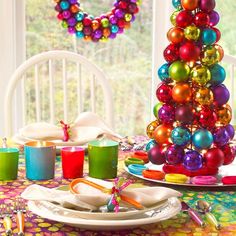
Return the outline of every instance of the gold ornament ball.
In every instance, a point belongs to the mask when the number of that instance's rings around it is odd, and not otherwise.
[[[232,116],[232,111],[226,107],[222,107],[218,109],[217,112],[217,117],[218,119],[217,124],[221,125],[225,125],[224,126],[229,124],[231,122]]]
[[[186,27],[184,31],[185,38],[189,40],[197,41],[199,39],[201,31],[200,30],[200,29],[193,25],[189,25],[191,26]]]
[[[155,130],[160,124],[158,120],[151,122],[147,127],[146,132],[149,138],[152,139],[154,138],[154,135],[153,134]]]
[[[193,82],[197,84],[197,85],[204,86],[211,80],[211,75],[210,70],[205,66],[199,65],[195,67],[191,70],[190,76]]]
[[[211,45],[204,48],[204,49],[201,56],[201,61],[203,65],[207,66],[211,66],[215,64],[220,61],[220,54],[218,50],[217,50],[215,46],[211,46]]]
[[[213,92],[209,89],[205,87],[200,87],[202,88],[197,88],[194,93],[194,100],[200,104],[201,105],[211,105],[213,103],[214,97]]]
[[[83,27],[83,23],[82,22],[78,22],[75,27],[77,31],[82,31],[84,26]]]

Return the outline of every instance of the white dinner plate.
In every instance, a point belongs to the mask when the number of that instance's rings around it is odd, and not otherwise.
[[[140,226],[154,223],[169,219],[173,217],[178,214],[181,210],[181,205],[180,201],[176,198],[171,198],[168,200],[168,204],[163,205],[162,207],[158,207],[157,209],[153,209],[140,215],[133,216],[129,219],[115,220],[103,220],[85,219],[78,217],[78,215],[71,212],[66,209],[57,208],[53,205],[48,204],[48,202],[40,201],[29,201],[28,204],[29,210],[38,215],[44,218],[66,224],[81,228],[93,230],[117,230],[135,228]]]
[[[149,181],[163,184],[168,185],[181,186],[200,187],[219,187],[223,188],[228,187],[236,187],[236,184],[228,185],[223,185],[222,181],[212,185],[200,185],[192,184],[191,181],[189,181],[186,183],[175,183],[167,182],[164,180],[157,180],[146,178],[141,175],[137,175],[130,172],[126,166],[124,166],[125,171],[134,176],[141,179]],[[231,175],[235,176],[236,164],[236,159],[233,163],[229,165],[220,167],[218,176],[218,179],[221,179],[223,175],[224,176],[229,176]],[[163,165],[155,165],[149,162],[144,166],[147,166],[148,169],[153,170],[157,170],[162,171],[162,169]],[[188,179],[190,180],[192,178]]]
[[[168,200],[164,200],[148,208],[146,208],[142,210],[131,209],[128,211],[122,211],[122,206],[120,211],[118,213],[110,212],[96,212],[82,211],[65,208],[61,206],[60,205],[45,201],[44,204],[47,208],[52,208],[68,212],[69,213],[80,218],[94,220],[111,220],[130,219],[130,218],[135,216],[142,215],[147,212],[149,212],[153,210],[157,210],[162,208],[168,205],[169,204]]]

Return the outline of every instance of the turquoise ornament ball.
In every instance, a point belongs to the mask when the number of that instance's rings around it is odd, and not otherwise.
[[[201,36],[203,44],[207,45],[211,45],[215,43],[217,39],[217,35],[215,31],[211,29],[204,29],[202,33],[202,36]]]
[[[168,82],[169,78],[169,66],[167,62],[166,64],[164,64],[160,67],[158,71],[158,75],[161,81],[166,82]]]
[[[84,18],[84,13],[83,12],[79,12],[76,14],[76,18],[78,21],[82,21]]]
[[[76,33],[76,37],[79,38],[83,38],[84,37],[84,33],[81,31],[77,31]]]
[[[157,145],[157,142],[153,139],[152,139],[146,144],[146,148],[145,148],[147,152]]]
[[[181,8],[181,0],[172,0],[172,4],[174,8],[179,9]]]
[[[193,144],[197,149],[206,149],[210,148],[213,142],[213,136],[211,132],[205,129],[200,129],[196,131],[194,132],[196,133],[194,133],[192,138]]]
[[[60,6],[62,10],[67,10],[70,6],[69,2],[65,1],[61,1]]]
[[[187,128],[181,127],[177,127],[174,129],[173,130],[171,134],[171,137],[172,141],[174,144],[182,146],[182,145],[186,145],[190,142],[191,138],[191,134],[189,130]]]
[[[111,32],[113,33],[117,33],[119,31],[119,27],[116,25],[112,25],[111,28]]]
[[[217,64],[216,64],[211,67],[210,68],[211,76],[211,80],[208,82],[213,86],[215,86],[223,83],[226,78],[226,72],[224,68],[221,65]]]

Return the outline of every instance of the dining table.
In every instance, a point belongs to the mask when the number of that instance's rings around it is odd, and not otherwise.
[[[66,235],[70,236],[74,235],[97,236],[116,236],[120,235],[124,236],[128,235],[132,236],[141,235],[149,236],[153,235],[168,236],[215,236],[219,235],[226,236],[232,236],[236,235],[236,188],[218,188],[211,189],[206,187],[196,188],[161,184],[166,187],[171,187],[181,192],[182,194],[181,200],[187,202],[190,206],[194,208],[198,200],[204,200],[212,204],[212,212],[223,227],[219,230],[215,229],[215,227],[208,224],[204,229],[194,223],[185,212],[181,212],[174,217],[170,219],[146,225],[140,225],[140,227],[121,230],[109,231],[101,229],[102,230],[97,231],[75,227],[43,218],[29,211],[26,206],[25,221],[25,235],[48,236],[61,236]],[[18,180],[10,181],[0,181],[0,204],[12,204],[19,195],[29,186],[33,184],[38,184],[50,188],[56,188],[68,185],[71,180],[65,179],[62,176],[61,159],[59,155],[56,159],[55,178],[50,180],[42,181],[31,181],[25,178],[25,169],[24,156],[21,154],[19,162]],[[119,152],[118,172],[118,176],[133,180],[138,185],[159,186],[160,184],[141,179],[131,175],[124,170],[124,160],[131,150]],[[84,173],[85,177],[88,173],[88,162],[85,158]],[[14,235],[17,235],[17,226],[13,217],[13,226],[12,226]],[[5,235],[5,231],[2,222],[0,224],[0,235]]]

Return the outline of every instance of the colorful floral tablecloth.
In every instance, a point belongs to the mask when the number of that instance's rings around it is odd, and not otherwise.
[[[76,228],[56,222],[51,221],[40,217],[29,212],[26,214],[26,231],[25,236],[35,235],[38,236],[44,235],[65,236],[79,235],[90,236],[116,236],[120,235],[124,236],[128,235],[132,236],[141,235],[149,236],[153,235],[158,236],[215,236],[219,235],[228,236],[236,236],[236,192],[233,191],[223,192],[218,191],[214,192],[201,192],[185,189],[180,190],[183,194],[182,198],[192,206],[193,206],[198,199],[204,199],[209,202],[213,203],[213,211],[216,216],[223,226],[222,230],[218,231],[208,225],[204,230],[193,223],[185,213],[181,213],[172,219],[130,230],[114,231],[115,232],[107,231],[92,231]],[[60,159],[57,158],[55,179],[48,181],[30,181],[25,178],[25,173],[24,162],[22,158],[20,165],[18,180],[9,182],[0,182],[0,203],[12,203],[17,195],[18,197],[24,189],[31,184],[35,183],[51,188],[69,184],[68,181],[62,178],[61,164]],[[122,176],[133,179],[138,183],[154,186],[156,184],[138,179],[137,179],[124,171],[123,164],[124,155],[121,154],[119,164],[119,176]],[[5,235],[4,232],[3,225],[0,223],[0,235]],[[16,234],[16,224],[13,224],[14,232]],[[87,172],[87,164],[86,162],[85,172]]]

